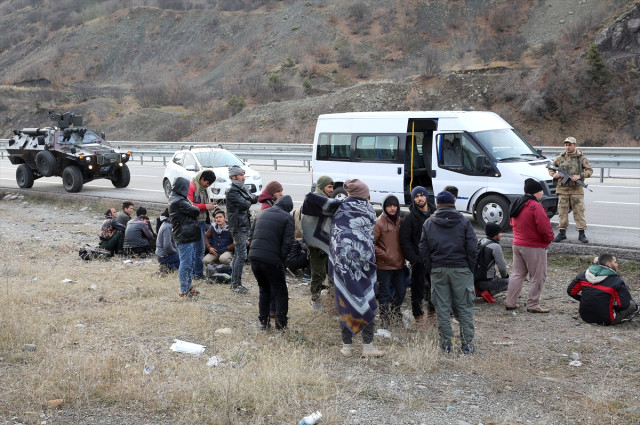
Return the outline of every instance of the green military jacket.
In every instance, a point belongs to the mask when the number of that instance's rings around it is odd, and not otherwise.
[[[581,180],[591,177],[593,173],[593,170],[590,165],[588,159],[584,156],[580,150],[576,149],[571,155],[565,151],[554,160],[553,165],[563,169],[572,175],[579,175]],[[584,188],[570,179],[563,184],[561,179],[554,179],[557,194],[584,194]],[[549,170],[549,174],[553,176],[555,172],[554,170]]]

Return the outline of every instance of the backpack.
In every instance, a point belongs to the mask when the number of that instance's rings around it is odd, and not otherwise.
[[[495,262],[491,250],[484,250],[487,246],[493,243],[498,243],[493,240],[489,240],[483,244],[478,239],[478,247],[476,261],[473,271],[474,279],[475,282],[482,281],[487,279],[487,273],[490,268],[494,266]]]
[[[111,257],[111,252],[108,250],[100,248],[94,248],[88,245],[86,245],[79,250],[79,255],[83,260],[88,261],[95,259],[105,259]]]

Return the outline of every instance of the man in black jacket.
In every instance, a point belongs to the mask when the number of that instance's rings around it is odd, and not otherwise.
[[[444,190],[436,196],[437,210],[424,224],[419,246],[420,254],[423,258],[426,271],[430,274],[432,287],[431,293],[436,312],[440,337],[440,346],[445,353],[451,352],[451,341],[453,337],[450,314],[453,301],[458,309],[458,319],[460,326],[461,351],[465,354],[475,354],[474,337],[474,320],[473,303],[475,299],[474,282],[472,270],[476,262],[477,242],[475,233],[468,219],[456,210],[454,195]]]
[[[293,203],[290,196],[284,195],[277,199],[272,207],[264,210],[258,215],[253,225],[250,252],[251,268],[259,286],[259,321],[263,330],[269,326],[271,300],[275,297],[276,329],[285,329],[287,325],[288,303],[288,292],[285,277],[285,262],[294,241],[295,224],[293,217],[290,213],[293,209]]]
[[[229,230],[232,236],[235,247],[235,252],[231,263],[232,275],[231,290],[238,293],[243,294],[249,292],[242,284],[241,280],[243,267],[247,257],[247,247],[248,235],[250,227],[250,210],[251,205],[257,203],[257,196],[249,192],[244,183],[245,177],[245,172],[240,166],[229,167],[229,175],[231,179],[231,185],[227,188],[226,195],[226,200]]]
[[[411,277],[411,300],[413,315],[418,323],[423,319],[424,313],[422,307],[423,299],[427,298],[428,304],[429,312],[435,312],[434,307],[430,300],[430,280],[428,275],[424,266],[424,261],[420,255],[419,246],[424,222],[430,217],[435,210],[435,206],[431,205],[428,201],[428,194],[425,188],[421,186],[416,186],[411,192],[412,203],[409,207],[409,213],[404,218],[400,227],[400,240],[404,258],[411,263],[412,270]]]
[[[579,314],[585,322],[603,325],[615,325],[629,321],[640,313],[639,305],[632,299],[629,289],[617,272],[618,267],[617,260],[613,255],[606,253],[599,256],[596,264],[589,267],[586,271],[579,274],[567,288],[568,295],[580,302],[579,309]]]
[[[196,244],[200,241],[201,235],[200,226],[198,220],[200,210],[188,200],[189,181],[183,177],[178,177],[173,184],[171,196],[169,200],[169,213],[173,236],[178,248],[178,252],[180,259],[179,273],[180,289],[180,296],[183,298],[189,298],[193,295],[197,295],[198,292],[191,288],[195,268],[196,254]]]

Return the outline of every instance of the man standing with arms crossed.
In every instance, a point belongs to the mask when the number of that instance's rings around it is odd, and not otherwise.
[[[232,181],[226,192],[226,199],[229,230],[232,236],[235,247],[235,252],[231,263],[232,273],[231,290],[237,293],[245,294],[249,291],[242,284],[242,273],[244,264],[247,258],[247,246],[248,236],[250,229],[250,210],[251,205],[257,203],[257,196],[249,192],[244,183],[245,177],[245,172],[240,166],[233,166],[229,168],[229,175]]]
[[[558,211],[559,223],[558,228],[559,232],[552,242],[559,242],[567,239],[566,232],[568,225],[568,218],[569,210],[573,209],[573,215],[579,235],[579,240],[584,243],[589,242],[585,235],[586,225],[584,199],[584,188],[576,182],[591,177],[593,170],[590,165],[588,160],[581,151],[576,149],[576,139],[573,137],[567,137],[564,142],[565,146],[565,151],[554,160],[553,165],[564,170],[572,176],[563,183],[561,174],[554,170],[549,170],[549,173],[553,178],[556,184],[556,192],[558,196]]]

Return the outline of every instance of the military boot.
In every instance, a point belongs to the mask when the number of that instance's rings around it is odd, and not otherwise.
[[[558,234],[553,240],[553,242],[559,242],[567,239],[566,232],[566,230],[564,229],[560,229]]]
[[[589,241],[586,237],[585,235],[585,231],[583,230],[579,230],[579,236],[578,238],[580,242],[585,243],[589,243]]]

